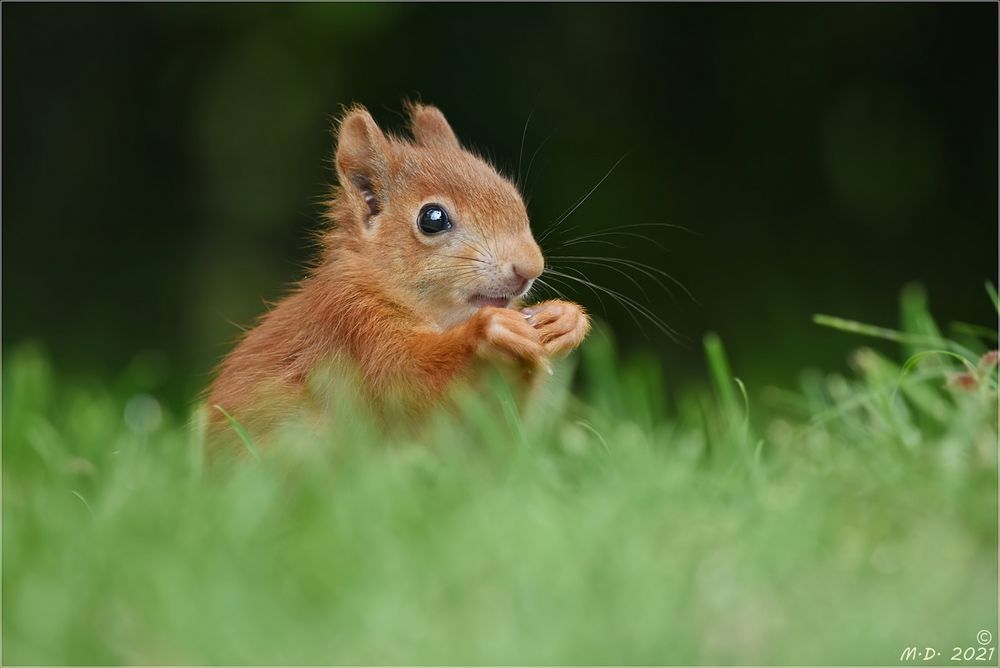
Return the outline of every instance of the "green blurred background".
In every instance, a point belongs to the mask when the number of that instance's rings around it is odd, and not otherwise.
[[[330,117],[351,101],[363,103],[387,127],[402,128],[401,99],[418,96],[443,108],[461,138],[516,175],[523,133],[525,161],[538,150],[526,188],[537,234],[598,181],[622,155],[626,159],[565,225],[565,238],[628,224],[665,223],[693,230],[641,229],[669,250],[629,237],[625,248],[574,245],[572,254],[615,255],[663,267],[688,287],[700,303],[649,286],[648,297],[616,272],[592,267],[589,276],[650,306],[692,343],[674,343],[648,326],[644,335],[624,311],[584,290],[568,292],[611,322],[623,349],[654,349],[678,386],[704,373],[698,341],[706,329],[720,332],[740,374],[760,382],[788,382],[803,366],[837,367],[854,341],[810,324],[811,313],[826,312],[875,323],[894,324],[899,287],[912,280],[924,283],[939,319],[995,323],[981,283],[997,276],[997,5],[739,5],[169,4],[101,5],[7,4],[3,5],[3,346],[39,339],[66,373],[112,379],[139,359],[158,393],[178,410],[193,398],[239,331],[301,274],[331,174]]]

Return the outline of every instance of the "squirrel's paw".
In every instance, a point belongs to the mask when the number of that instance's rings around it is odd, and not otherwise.
[[[526,317],[526,322],[538,332],[540,341],[547,355],[554,357],[563,357],[580,345],[590,329],[590,320],[584,309],[575,303],[559,300],[551,300],[521,309],[522,317]]]
[[[542,368],[551,372],[546,356],[546,350],[541,341],[539,332],[527,321],[522,313],[512,309],[487,307],[480,310],[476,316],[479,321],[481,341],[478,352],[480,356],[494,362],[515,362],[531,370]]]

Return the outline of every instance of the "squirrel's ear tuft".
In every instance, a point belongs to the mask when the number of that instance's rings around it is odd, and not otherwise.
[[[377,215],[383,209],[384,188],[388,173],[388,159],[389,145],[388,141],[370,114],[365,108],[359,106],[349,109],[339,124],[337,149],[335,161],[341,185],[348,191],[357,196],[367,207],[369,216]]]
[[[449,124],[440,110],[432,106],[411,103],[407,106],[410,118],[410,126],[416,143],[421,146],[437,148],[460,149],[460,143]]]

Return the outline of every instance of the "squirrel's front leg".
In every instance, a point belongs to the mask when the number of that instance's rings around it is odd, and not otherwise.
[[[580,345],[590,330],[590,319],[583,308],[574,303],[560,300],[551,300],[520,309],[527,318],[527,322],[537,331],[546,355],[553,357],[565,356]]]
[[[515,366],[530,374],[548,367],[547,352],[541,337],[541,331],[529,323],[525,314],[512,309],[484,307],[464,323],[444,332],[426,332],[411,339],[408,353],[412,371],[420,376],[420,384],[435,392],[443,392],[451,382],[470,370],[477,359],[498,366]]]

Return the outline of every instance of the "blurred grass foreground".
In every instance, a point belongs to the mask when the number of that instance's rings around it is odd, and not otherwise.
[[[469,397],[458,421],[437,420],[424,437],[383,439],[361,424],[346,425],[321,442],[280,444],[227,468],[202,467],[198,431],[161,410],[155,398],[141,394],[124,401],[122,387],[63,382],[37,347],[12,350],[4,364],[3,467],[3,664],[724,664],[896,664],[906,646],[937,647],[946,663],[953,647],[978,647],[976,632],[997,633],[997,393],[996,330],[957,324],[943,337],[915,291],[904,293],[900,330],[887,330],[822,316],[818,323],[899,343],[896,360],[865,347],[852,355],[853,376],[804,374],[801,390],[772,392],[760,403],[752,379],[734,380],[719,339],[705,341],[712,387],[675,397],[668,412],[664,379],[641,359],[620,359],[607,332],[595,333],[579,360],[580,392],[568,392],[571,369],[561,368],[545,409],[529,419]]]

